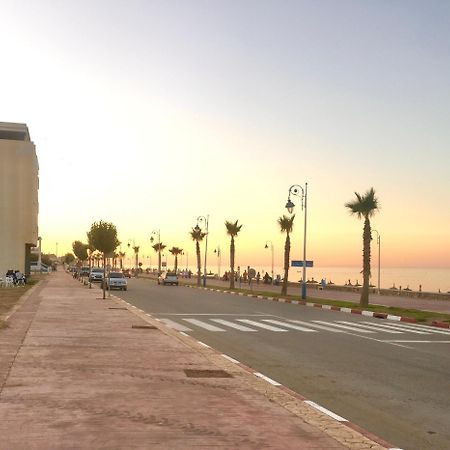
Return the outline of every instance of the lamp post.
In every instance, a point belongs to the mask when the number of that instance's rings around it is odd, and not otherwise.
[[[214,253],[216,253],[218,258],[218,275],[220,281],[221,260],[221,252],[220,245],[219,245],[214,249]]]
[[[291,199],[291,195],[295,195],[301,198],[301,206],[304,211],[304,228],[303,251],[303,273],[302,280],[301,295],[302,299],[306,299],[306,287],[307,289],[306,280],[306,250],[307,228],[307,188],[308,184],[306,182],[304,187],[297,185],[292,185],[289,189],[288,202],[287,200],[286,207],[289,213],[292,214],[295,206]]]
[[[200,221],[205,223],[206,231],[205,250],[204,261],[204,266],[203,285],[205,288],[206,284],[206,270],[207,258],[208,238],[209,217],[209,215],[205,216],[199,216],[197,219],[197,226],[196,224],[197,228]]]
[[[151,233],[150,242],[152,243],[154,242],[154,238],[153,235],[156,235],[158,240],[157,245],[158,243],[158,276],[161,275],[161,246],[160,233],[160,229],[156,229],[158,230],[153,230]]]
[[[275,283],[274,282],[274,247],[272,241],[268,240],[265,245],[265,249],[267,249],[269,248],[268,243],[270,243],[271,255],[271,273],[272,277],[271,284]]]
[[[128,244],[127,245],[129,249],[132,241],[133,245],[132,249],[133,248],[135,255],[135,275],[136,279],[138,277],[139,265],[138,261],[139,257],[138,258],[139,250],[139,246],[136,246],[134,238],[128,240]]]
[[[374,231],[377,235],[378,254],[378,294],[380,294],[380,264],[381,258],[380,260],[381,250],[381,238],[379,233],[377,230],[373,229],[372,231]]]

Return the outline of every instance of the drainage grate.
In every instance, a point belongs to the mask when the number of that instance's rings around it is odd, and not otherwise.
[[[132,328],[135,329],[157,329],[157,327],[152,325],[132,325]]]
[[[184,371],[187,377],[192,378],[230,378],[233,376],[227,372],[223,370],[205,370],[189,369],[185,369]]]

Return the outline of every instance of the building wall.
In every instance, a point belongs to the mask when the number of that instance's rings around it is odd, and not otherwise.
[[[37,245],[38,235],[38,163],[34,144],[30,139],[27,126],[23,124],[0,123],[0,277],[3,277],[8,269],[27,271],[25,264],[27,245]]]

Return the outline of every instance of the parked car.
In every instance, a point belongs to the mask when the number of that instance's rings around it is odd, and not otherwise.
[[[103,278],[103,273],[104,269],[99,267],[95,267],[91,269],[91,272],[89,277],[89,281],[94,282],[102,282]]]
[[[81,266],[80,272],[80,276],[89,276],[89,269],[90,271],[89,266],[83,266],[82,268]]]
[[[127,289],[127,280],[125,277],[124,273],[120,272],[110,272],[108,276],[106,278],[106,288],[109,289],[118,289],[126,291]]]
[[[179,283],[177,274],[173,272],[163,272],[158,278],[158,284],[162,284],[164,285],[169,284],[174,285],[178,285]]]
[[[124,268],[123,273],[126,278],[131,278],[131,273],[129,269],[125,269]]]

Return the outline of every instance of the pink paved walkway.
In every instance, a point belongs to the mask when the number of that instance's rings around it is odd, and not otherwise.
[[[63,272],[55,272],[31,292],[30,296],[8,321],[9,327],[0,331],[0,450],[103,449],[284,449],[385,449],[351,428],[319,412],[295,397],[257,377],[208,348],[203,347],[192,339],[167,328],[143,313],[127,310],[125,304],[114,297],[101,301],[99,289],[88,289]],[[186,369],[226,371],[231,378],[191,378],[186,375]],[[140,328],[151,325],[158,328]]]

